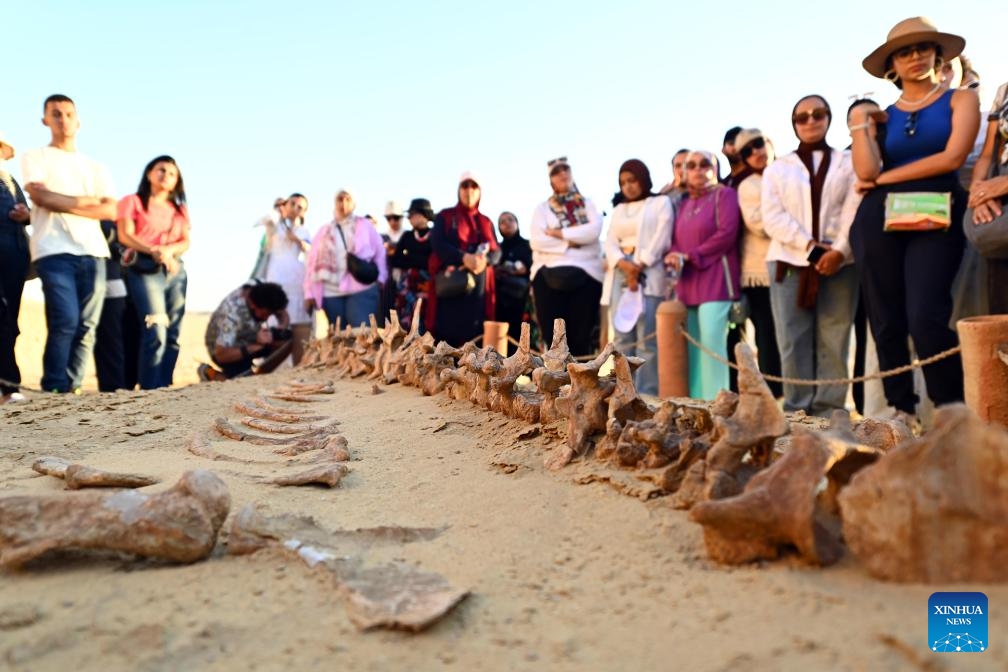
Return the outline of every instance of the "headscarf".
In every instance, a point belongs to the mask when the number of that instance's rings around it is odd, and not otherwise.
[[[565,193],[561,194],[554,191],[548,201],[548,205],[557,218],[561,228],[587,224],[589,220],[586,208],[585,199],[578,189],[572,178],[570,189]],[[570,171],[570,165],[564,159],[563,164]]]
[[[655,195],[652,190],[653,186],[649,170],[643,162],[637,159],[631,159],[626,161],[621,165],[618,175],[627,172],[631,173],[636,179],[641,188],[641,195],[636,200],[643,200]],[[628,202],[625,196],[622,195],[622,189],[620,189],[614,197],[614,205],[624,202]]]
[[[825,181],[831,162],[832,150],[826,141],[824,137],[814,144],[801,141],[796,153],[808,172],[811,191],[811,233],[814,240],[819,241],[821,200]],[[810,264],[800,269],[797,305],[802,308],[809,309],[815,308],[819,285],[819,274],[814,264]],[[797,128],[793,118],[799,104],[810,98],[818,98],[827,109],[827,132],[832,120],[832,112],[825,98],[817,94],[810,94],[798,99],[792,111],[792,123],[797,138]],[[823,153],[818,170],[814,169],[814,151],[822,151]]]
[[[821,202],[824,183],[830,165],[831,155],[831,148],[827,143],[824,136],[819,142],[809,143],[800,140],[796,154],[805,166],[809,174],[811,189],[812,221],[812,237],[818,240]],[[794,121],[794,115],[800,103],[811,98],[817,98],[822,101],[827,111],[827,132],[832,120],[832,113],[827,101],[821,96],[817,94],[812,94],[801,97],[792,109],[792,124],[797,138],[797,127]],[[813,151],[823,151],[823,157],[818,169],[814,169]]]

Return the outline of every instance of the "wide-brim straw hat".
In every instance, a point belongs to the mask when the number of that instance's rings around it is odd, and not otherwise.
[[[943,60],[947,61],[961,54],[965,46],[965,39],[957,35],[940,32],[932,22],[925,17],[912,17],[899,22],[888,33],[886,42],[873,51],[862,63],[865,70],[875,77],[884,78],[886,71],[886,60],[896,51],[904,47],[924,42],[931,42],[940,46]]]

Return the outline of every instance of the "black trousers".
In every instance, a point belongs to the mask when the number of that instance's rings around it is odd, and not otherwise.
[[[257,354],[249,356],[238,361],[229,363],[221,363],[214,359],[212,360],[215,366],[223,372],[227,378],[232,378],[249,372],[252,368],[254,359],[261,355]]]
[[[864,298],[859,294],[858,306],[854,318],[855,351],[854,358],[853,377],[857,378],[864,375],[867,350],[867,318]],[[858,413],[864,414],[864,382],[857,382],[852,384],[852,395],[855,407]]]
[[[126,389],[125,373],[124,324],[123,318],[126,308],[127,297],[107,298],[104,301],[100,318],[96,331],[93,353],[98,389],[102,392],[112,392],[119,389]]]
[[[553,324],[555,319],[560,318],[565,319],[566,325],[568,346],[572,355],[576,357],[589,355],[596,352],[602,284],[587,274],[583,283],[573,291],[558,291],[549,287],[541,273],[537,273],[532,283],[537,317],[545,344],[547,348],[551,345],[553,337]]]
[[[0,378],[15,383],[21,383],[20,371],[15,358],[15,343],[19,333],[18,320],[23,288],[29,264],[29,254],[26,239],[20,226],[6,226],[0,233],[0,312]],[[5,395],[18,391],[17,385],[0,384],[0,394]]]
[[[999,259],[987,258],[989,309],[991,314],[1008,314],[1008,259]]]
[[[138,380],[138,366],[140,331],[137,314],[133,303],[129,297],[105,298],[96,334],[93,355],[99,392],[110,392],[121,389],[132,390],[136,387]]]
[[[876,189],[866,195],[859,208],[851,229],[851,243],[858,269],[870,327],[875,340],[880,368],[884,371],[910,363],[908,336],[912,337],[918,357],[925,358],[958,345],[957,335],[949,326],[953,306],[951,287],[962,258],[965,241],[962,230],[966,196],[957,182],[937,178],[900,184],[898,191],[953,191],[952,226],[946,231],[920,232],[884,232],[883,227],[886,190]],[[955,355],[923,368],[929,396],[936,406],[962,401],[964,397],[961,357]],[[918,399],[913,389],[913,373],[908,373],[882,379],[887,401],[898,410],[913,413]]]
[[[742,291],[747,296],[750,310],[749,320],[753,323],[755,334],[755,340],[758,351],[758,361],[761,372],[771,375],[781,376],[781,363],[771,305],[769,287],[744,287]],[[779,398],[783,396],[783,387],[781,383],[773,381],[767,381],[769,387],[774,396]],[[734,359],[734,351],[730,349],[729,354]]]

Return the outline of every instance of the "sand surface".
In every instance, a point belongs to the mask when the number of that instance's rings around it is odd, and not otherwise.
[[[291,472],[286,459],[263,447],[212,437],[215,450],[262,463],[215,462],[187,453],[186,441],[221,416],[240,418],[231,405],[296,377],[328,382],[327,371],[286,371],[258,378],[156,391],[79,396],[35,396],[31,404],[0,407],[0,495],[62,492],[63,482],[31,471],[32,460],[49,453],[109,470],[148,473],[164,480],[146,491],[166,490],[186,469],[207,468],[219,474],[231,489],[232,514],[247,503],[258,503],[271,513],[308,514],[329,530],[380,526],[447,527],[435,540],[367,549],[368,563],[400,559],[437,573],[472,594],[430,630],[419,634],[382,631],[360,632],[350,623],[330,575],[276,550],[237,558],[226,554],[225,534],[210,560],[183,566],[79,552],[48,555],[15,572],[0,573],[0,668],[15,670],[299,670],[304,669],[413,670],[1001,670],[1008,669],[1008,586],[904,585],[876,582],[850,557],[827,569],[808,567],[793,559],[730,569],[706,560],[700,528],[661,498],[643,502],[603,484],[575,485],[576,463],[556,474],[543,471],[542,457],[563,435],[548,428],[537,436],[519,437],[527,427],[469,405],[394,385],[375,395],[369,382],[336,381],[336,393],[299,407],[339,419],[352,454],[351,472],[336,489],[276,487],[258,482],[257,477]],[[991,649],[984,654],[936,655],[927,650],[927,597],[936,590],[983,590],[990,599]],[[184,358],[201,357],[201,324],[187,317]],[[38,373],[22,360],[27,380]]]

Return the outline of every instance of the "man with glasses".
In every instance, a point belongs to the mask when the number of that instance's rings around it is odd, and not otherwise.
[[[745,164],[738,154],[735,143],[737,136],[743,129],[739,126],[735,126],[728,130],[725,134],[723,141],[722,152],[727,159],[730,169],[730,174],[722,179],[723,184],[733,188],[737,187],[737,176],[745,170]]]

